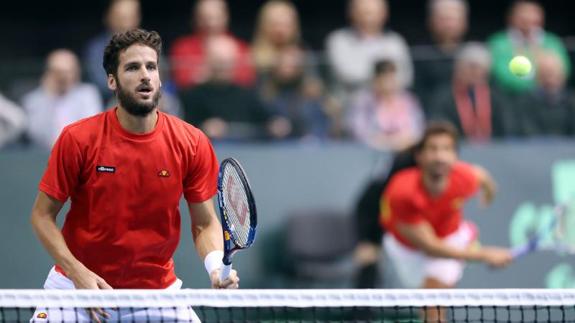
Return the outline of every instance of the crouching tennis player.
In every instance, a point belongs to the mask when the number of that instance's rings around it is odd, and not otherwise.
[[[472,197],[476,191],[481,190],[484,204],[490,204],[495,194],[495,183],[484,168],[458,161],[457,146],[457,131],[450,123],[435,122],[429,124],[416,151],[417,166],[403,170],[394,175],[382,196],[381,211],[381,220],[388,232],[384,239],[384,247],[404,287],[411,288],[453,288],[461,278],[466,261],[480,261],[495,267],[507,266],[512,260],[510,250],[494,247],[480,247],[477,241],[479,233],[473,224],[463,219],[462,210],[465,201]],[[437,320],[437,315],[444,316],[442,312],[435,309],[426,315],[431,320]]]

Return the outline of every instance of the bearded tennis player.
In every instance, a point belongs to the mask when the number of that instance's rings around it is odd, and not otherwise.
[[[510,250],[494,247],[480,247],[478,243],[478,231],[472,223],[464,220],[462,210],[464,203],[478,191],[482,192],[482,202],[486,205],[490,204],[494,197],[496,188],[493,179],[487,171],[481,167],[458,160],[458,135],[453,125],[445,122],[434,122],[429,124],[420,143],[416,149],[416,158],[417,166],[402,170],[393,176],[382,197],[382,223],[388,232],[384,239],[384,247],[404,287],[411,288],[453,288],[461,278],[466,261],[480,261],[495,267],[507,266],[512,260]],[[436,309],[426,314],[427,319],[434,320],[445,315]]]
[[[39,191],[33,207],[31,218],[33,229],[55,263],[44,284],[45,289],[179,289],[183,282],[175,276],[173,256],[180,239],[180,223],[179,202],[182,195],[187,199],[192,222],[192,233],[196,250],[204,262],[214,288],[238,288],[239,279],[235,271],[223,282],[219,278],[223,246],[222,232],[212,201],[217,189],[218,162],[209,139],[198,129],[176,118],[158,110],[158,101],[161,95],[159,60],[161,49],[161,39],[157,32],[138,29],[114,35],[105,49],[103,63],[110,90],[114,91],[119,104],[105,112],[69,125],[62,132],[51,153],[46,170],[39,184]],[[154,318],[156,314],[164,321],[199,321],[192,308],[183,308],[173,313],[144,313],[97,309],[88,311],[37,309],[32,321],[59,321],[63,320],[98,321],[105,319],[135,321]],[[56,217],[67,200],[72,201],[61,231],[56,223]]]

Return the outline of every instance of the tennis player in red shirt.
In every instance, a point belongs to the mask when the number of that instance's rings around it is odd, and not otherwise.
[[[495,267],[503,267],[510,263],[512,259],[509,249],[481,246],[477,244],[478,233],[475,226],[463,219],[462,210],[464,202],[473,196],[480,189],[482,193],[482,201],[486,206],[493,200],[495,192],[495,184],[488,172],[481,167],[458,161],[457,148],[457,131],[450,123],[436,122],[428,126],[416,151],[416,159],[418,166],[402,170],[393,176],[382,197],[382,222],[388,233],[384,239],[384,247],[403,285],[409,288],[453,288],[462,276],[465,261],[481,261]],[[432,318],[433,313],[429,313],[428,318]]]
[[[226,281],[220,281],[219,276],[223,247],[222,230],[215,213],[212,198],[216,192],[218,161],[209,140],[200,130],[174,117],[159,111],[157,107],[161,92],[158,61],[161,50],[161,37],[156,33],[138,29],[114,35],[104,52],[103,64],[108,78],[108,85],[118,99],[118,106],[98,115],[71,124],[63,130],[51,153],[31,215],[32,226],[43,245],[54,259],[55,265],[43,286],[47,289],[179,289],[183,283],[175,276],[173,256],[180,238],[180,223],[179,202],[182,194],[187,201],[192,220],[192,233],[197,252],[204,262],[214,288],[238,288],[239,279],[235,270]],[[98,320],[107,318],[138,321],[138,314],[99,309],[91,312],[57,311],[45,313],[39,309],[32,320],[66,321],[80,314],[80,320]],[[169,317],[162,315],[165,320],[199,321],[192,309],[179,309]],[[58,228],[55,219],[68,198],[71,202],[62,230]],[[153,313],[144,313],[144,318],[154,317]]]

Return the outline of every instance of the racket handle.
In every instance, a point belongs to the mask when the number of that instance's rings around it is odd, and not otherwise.
[[[526,244],[521,246],[513,248],[511,251],[512,257],[515,259],[524,255],[530,252],[530,248],[529,244]]]
[[[222,281],[222,282],[229,277],[232,268],[232,264],[226,265],[224,264],[221,269],[220,274],[220,281]]]
[[[525,244],[514,248],[511,251],[512,257],[515,259],[519,257],[523,256],[537,249],[538,245],[538,240],[536,239],[532,239],[532,240]]]

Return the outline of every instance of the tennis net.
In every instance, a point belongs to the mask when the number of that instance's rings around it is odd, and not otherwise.
[[[447,322],[575,322],[575,290],[510,289],[503,290],[316,290],[181,290],[177,291],[133,290],[0,290],[0,322],[88,322],[94,317],[107,322],[246,322],[436,322],[440,320]],[[106,311],[108,318],[103,318],[98,310]],[[443,314],[432,317],[433,310]]]

